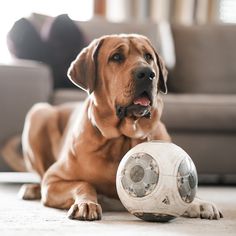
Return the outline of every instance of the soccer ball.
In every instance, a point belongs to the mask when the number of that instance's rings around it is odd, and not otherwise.
[[[125,154],[118,168],[116,179],[116,185],[118,194],[121,201],[128,211],[134,215],[146,221],[155,221],[164,222],[169,221],[183,214],[195,198],[197,187],[197,174],[195,166],[188,154],[180,147],[172,143],[155,141],[140,143]]]

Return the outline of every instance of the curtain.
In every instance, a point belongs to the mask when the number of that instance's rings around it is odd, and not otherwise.
[[[152,0],[151,7],[151,18],[157,21],[167,21],[173,23],[190,25],[193,24],[204,24],[218,22],[219,20],[219,0]]]
[[[164,21],[173,23],[190,25],[193,24],[202,24],[213,23],[219,21],[219,0],[106,0],[107,5],[106,10],[108,19],[113,21],[136,20],[144,21],[147,20],[152,20],[157,22]]]

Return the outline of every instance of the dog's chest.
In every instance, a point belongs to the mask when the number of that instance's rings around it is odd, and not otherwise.
[[[100,147],[92,154],[90,163],[87,162],[88,165],[84,166],[87,170],[85,171],[86,181],[90,182],[96,186],[96,190],[100,193],[106,195],[110,197],[117,197],[116,188],[116,175],[117,169],[121,160],[126,153],[134,146],[143,141],[141,140],[131,139],[124,136],[122,137],[106,141],[106,143],[101,143]]]
[[[105,154],[104,155],[104,157],[108,162],[115,163],[118,165],[125,154],[133,147],[140,143],[145,141],[146,140],[136,139],[132,139],[125,136],[121,136],[121,137],[109,140],[105,144],[101,146],[101,153]]]

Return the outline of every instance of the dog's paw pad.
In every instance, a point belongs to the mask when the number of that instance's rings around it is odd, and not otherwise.
[[[80,203],[76,203],[72,205],[68,212],[68,217],[71,219],[83,220],[87,221],[100,220],[102,215],[102,209],[100,205],[96,203],[92,202],[84,202]]]

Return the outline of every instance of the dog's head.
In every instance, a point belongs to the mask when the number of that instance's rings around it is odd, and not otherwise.
[[[123,35],[115,35],[105,36],[99,39],[94,40],[89,46],[82,51],[71,65],[68,72],[68,76],[73,83],[90,93],[94,92],[99,97],[106,100],[116,111],[117,116],[121,119],[127,116],[136,118],[143,117],[149,117],[152,106],[155,106],[156,98],[158,92],[167,93],[166,81],[167,77],[167,71],[162,59],[157,53],[148,39],[144,36],[133,34]]]

